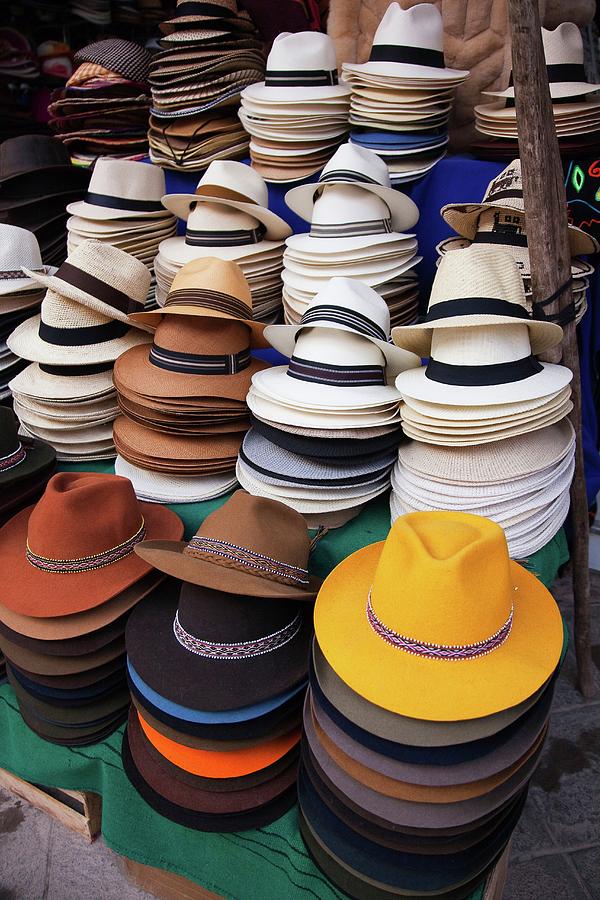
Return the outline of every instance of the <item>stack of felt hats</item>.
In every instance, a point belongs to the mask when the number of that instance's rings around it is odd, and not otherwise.
[[[0,484],[1,488],[0,507],[0,526],[23,508],[38,499],[55,470],[56,456],[55,451],[47,443],[18,435],[16,419],[8,407],[0,407]]]
[[[109,38],[88,45],[75,53],[75,60],[78,66],[64,88],[54,92],[49,109],[51,126],[56,134],[67,146],[72,158],[82,165],[90,165],[99,155],[141,159],[148,151],[147,129],[150,103],[148,80],[151,55],[147,49],[129,41],[118,38]]]
[[[323,584],[315,605],[315,639],[306,712],[299,782],[300,829],[315,862],[340,889],[354,897],[403,895],[465,897],[475,892],[506,847],[522,812],[529,783],[543,748],[557,670],[564,650],[563,622],[553,597],[536,577],[509,559],[502,529],[487,519],[463,513],[433,512],[400,517],[385,540],[355,552],[336,567]]]
[[[51,274],[56,271],[53,267],[43,266],[39,246],[34,234],[16,226],[0,224],[0,401],[10,397],[9,381],[26,365],[8,347],[6,340],[15,327],[38,312],[45,291],[29,276],[23,270],[23,266],[30,270],[38,273]]]
[[[185,236],[166,239],[161,242],[155,264],[158,304],[162,305],[175,275],[184,264],[209,256],[237,262],[247,280],[251,290],[255,320],[269,322],[277,321],[281,308],[281,274],[283,267],[284,239],[291,234],[291,229],[283,219],[268,209],[268,194],[266,184],[259,174],[246,165],[233,161],[214,161],[201,178],[194,194],[172,194],[163,198],[164,207],[187,222]]]
[[[85,199],[68,205],[67,210],[71,215],[67,223],[69,253],[73,252],[83,241],[91,239],[117,247],[134,256],[146,265],[152,277],[146,304],[151,307],[155,306],[155,281],[153,264],[161,241],[176,234],[177,226],[176,219],[164,209],[161,200],[165,192],[165,182],[164,173],[159,167],[133,161],[119,160],[102,157],[95,164]]]
[[[424,323],[393,330],[393,340],[400,346],[430,359],[426,367],[399,375],[395,383],[404,401],[402,409],[403,431],[418,444],[399,449],[399,460],[392,477],[392,517],[411,510],[462,509],[486,515],[503,526],[512,556],[524,559],[547,543],[561,527],[569,508],[569,490],[574,468],[574,441],[572,428],[563,420],[572,408],[569,368],[537,361],[535,356],[561,343],[562,329],[555,322],[532,320],[527,311],[520,272],[510,256],[498,248],[472,247],[450,253],[441,260]],[[438,482],[448,472],[448,480],[441,488]]]
[[[251,294],[240,268],[233,262],[207,257],[184,266],[175,278],[164,309],[132,316],[139,324],[156,327],[153,344],[135,347],[119,357],[113,373],[122,415],[114,423],[114,442],[119,455],[115,471],[132,479],[137,496],[162,502],[194,502],[222,495],[234,486],[237,453],[249,423],[246,397],[252,376],[266,368],[267,364],[250,356],[251,347],[264,347],[263,326],[253,320]]]
[[[125,625],[130,609],[164,579],[132,551],[143,538],[177,541],[182,537],[183,525],[176,515],[164,507],[139,503],[128,480],[110,474],[60,473],[51,478],[41,499],[9,520],[0,531],[0,554],[11,575],[2,593],[0,609],[0,646],[7,660],[8,676],[25,722],[37,734],[50,742],[70,746],[94,743],[111,733],[125,718],[129,702],[125,671]]]
[[[456,88],[464,82],[470,72],[447,68],[444,61],[442,15],[435,5],[423,3],[404,10],[395,2],[389,5],[375,33],[369,60],[359,64],[343,63],[342,70],[344,79],[352,88],[350,115],[351,141],[374,151],[388,163],[392,185],[411,182],[427,173],[445,155],[448,138],[447,127]]]
[[[189,543],[160,540],[142,541],[135,552],[161,571],[182,580],[171,593],[140,604],[129,619],[126,635],[129,681],[134,704],[123,741],[123,762],[127,776],[146,802],[166,818],[202,831],[229,832],[261,827],[277,819],[294,803],[302,704],[305,692],[312,627],[311,606],[320,582],[308,573],[310,543],[305,523],[298,514],[280,504],[237,491],[226,504],[208,516]]]
[[[13,394],[15,411],[20,419],[22,433],[44,439],[56,449],[59,459],[66,461],[86,461],[113,457],[112,424],[118,410],[112,375],[114,361],[123,352],[133,346],[151,341],[150,335],[132,324],[128,317],[129,312],[144,309],[151,275],[140,261],[117,248],[87,240],[77,248],[55,274],[47,275],[25,270],[36,281],[47,288],[40,315],[26,320],[13,331],[7,342],[11,352],[33,363],[11,380],[9,386]]]
[[[572,153],[587,146],[593,154],[592,145],[597,144],[600,128],[600,99],[593,93],[600,90],[600,84],[589,83],[586,78],[582,35],[578,26],[571,22],[564,22],[552,30],[542,29],[542,39],[545,55],[555,128],[560,144]],[[479,132],[494,140],[495,144],[508,143],[516,150],[518,137],[514,87],[511,74],[510,85],[506,90],[483,92],[496,100],[490,104],[475,106],[475,126]]]
[[[267,60],[265,80],[247,87],[242,93],[240,118],[247,132],[251,135],[250,152],[252,163],[268,182],[291,182],[306,178],[322,168],[348,133],[349,87],[338,83],[335,47],[330,36],[317,31],[294,33],[284,32],[275,38]]]
[[[304,514],[309,525],[336,527],[356,516],[367,502],[387,490],[400,436],[399,394],[393,385],[394,375],[420,362],[416,355],[395,349],[389,342],[389,310],[379,294],[360,282],[344,278],[333,278],[312,301],[298,326],[268,326],[264,335],[278,351],[290,357],[289,365],[275,367],[254,375],[247,402],[255,420],[241,447],[237,470],[239,483],[251,493],[277,499]]]
[[[291,210],[312,224],[309,234],[296,234],[288,238],[284,255],[283,298],[286,323],[297,324],[315,294],[334,276],[350,276],[374,288],[384,297],[389,308],[392,325],[412,324],[417,317],[418,289],[414,267],[420,262],[415,234],[406,234],[418,221],[419,211],[411,199],[391,187],[387,166],[374,153],[351,144],[343,144],[324,168],[317,184],[307,184],[292,188],[284,198]]]
[[[441,256],[452,250],[474,245],[490,245],[500,247],[510,253],[522,275],[528,310],[532,311],[532,294],[530,260],[527,239],[527,225],[524,205],[520,159],[515,159],[495,178],[490,182],[480,203],[446,204],[441,211],[443,218],[460,235],[443,240],[436,248]],[[598,252],[600,246],[594,237],[574,225],[568,225],[569,242],[572,256],[571,271],[575,322],[579,322],[587,310],[587,291],[590,276],[595,269],[588,261],[578,258],[582,254],[592,254]]]
[[[239,9],[236,0],[214,0],[190,3],[186,0],[177,0],[176,16],[160,25],[163,35],[159,42],[163,50],[154,56],[150,70],[152,97],[149,138],[152,161],[164,167],[186,171],[202,171],[214,159],[242,159],[248,154],[247,136],[237,118],[241,89],[261,78],[264,72],[264,54],[262,44],[254,25],[247,13]]]
[[[39,245],[44,264],[49,266],[62,264],[66,256],[66,204],[83,198],[89,182],[89,173],[71,165],[68,151],[57,139],[44,135],[25,135],[4,141],[0,146],[0,221],[27,229],[34,233]]]

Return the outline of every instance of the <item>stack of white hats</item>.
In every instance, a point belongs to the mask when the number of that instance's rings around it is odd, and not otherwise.
[[[86,197],[80,201],[72,203],[67,207],[70,217],[67,222],[68,236],[68,253],[73,252],[83,241],[94,240],[117,247],[135,257],[145,264],[151,275],[151,283],[146,303],[147,308],[155,307],[155,281],[153,263],[161,241],[176,234],[177,223],[173,215],[164,209],[161,199],[165,192],[165,179],[162,169],[140,162],[100,157],[95,164]]]
[[[352,88],[350,115],[351,140],[376,152],[389,164],[392,184],[410,182],[424,175],[444,156],[447,142],[447,125],[452,107],[455,89],[470,75],[468,71],[450,69],[445,66],[443,50],[443,30],[441,13],[434,4],[424,3],[403,10],[398,3],[391,3],[375,33],[369,60],[359,64],[343,63],[342,70],[344,79]]]
[[[345,84],[338,84],[335,48],[332,39],[320,32],[298,32],[277,35],[268,58],[265,79],[242,90],[239,115],[246,131],[251,135],[250,152],[252,163],[267,181],[288,182],[304,179],[320,170],[347,135],[350,90]]]
[[[337,527],[358,514],[365,504],[387,490],[400,436],[399,394],[392,381],[397,373],[419,364],[418,357],[389,344],[389,310],[379,294],[360,282],[345,278],[332,278],[313,300],[298,326],[284,325],[268,326],[264,334],[273,347],[291,358],[288,365],[270,368],[254,374],[247,401],[255,422],[242,443],[237,469],[238,482],[251,493],[277,499],[306,516],[309,525]]]
[[[158,304],[162,307],[177,271],[190,261],[206,257],[216,257],[237,262],[250,286],[255,320],[265,322],[275,322],[279,316],[281,308],[281,274],[283,267],[284,240],[292,231],[284,220],[268,209],[268,191],[263,178],[254,170],[240,162],[219,160],[212,163],[200,180],[194,194],[174,194],[163,197],[163,204],[171,212],[186,222],[186,235],[162,240],[155,262]]]
[[[352,277],[375,289],[388,303],[392,325],[412,324],[417,316],[418,286],[414,268],[421,260],[415,235],[409,231],[418,222],[419,212],[414,202],[391,186],[387,166],[375,153],[347,143],[341,146],[323,170],[317,184],[306,184],[292,189],[286,195],[286,204],[297,214],[311,223],[311,232],[288,237],[284,254],[283,291],[285,322],[297,324],[313,298],[333,276]]]

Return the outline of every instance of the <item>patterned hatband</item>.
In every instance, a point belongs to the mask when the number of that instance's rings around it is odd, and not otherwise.
[[[86,572],[105,567],[122,559],[130,554],[133,550],[134,546],[145,538],[146,530],[143,516],[140,526],[134,535],[115,547],[109,549],[100,553],[73,559],[54,559],[41,556],[33,552],[27,541],[26,556],[30,564],[43,571],[59,574],[68,574]]]
[[[253,640],[234,643],[220,643],[206,641],[195,637],[187,632],[180,624],[177,611],[174,619],[173,626],[174,635],[181,646],[190,652],[206,658],[224,660],[253,658],[277,650],[293,639],[299,631],[302,625],[302,617],[300,613],[287,625],[281,629],[263,637]]]
[[[0,271],[0,280],[8,280],[27,279],[27,277],[21,268],[16,270],[4,270]],[[46,274],[46,267],[36,268],[32,268],[28,267],[30,272],[31,271],[42,274]]]
[[[256,575],[264,575],[269,580],[292,585],[305,585],[309,584],[308,570],[277,560],[271,557],[226,541],[195,534],[189,542],[184,553],[213,562],[217,564],[227,566]]]
[[[327,224],[325,223],[311,223],[310,237],[318,238],[345,238],[366,236],[374,234],[385,234],[393,232],[391,218],[360,221],[346,224],[338,223]]]
[[[26,459],[26,452],[21,443],[19,443],[17,449],[6,456],[0,458],[0,472],[4,472],[17,466]]]
[[[293,378],[307,382],[335,386],[351,387],[374,386],[386,386],[385,370],[383,366],[341,366],[306,360],[293,355],[289,361],[287,375]]]
[[[491,653],[503,644],[510,634],[513,622],[514,606],[511,606],[509,616],[500,629],[488,638],[472,644],[458,645],[449,645],[430,643],[407,637],[394,631],[379,620],[372,607],[371,592],[369,591],[366,613],[370,625],[374,632],[385,641],[396,648],[423,658],[440,660],[459,661],[477,658]]]

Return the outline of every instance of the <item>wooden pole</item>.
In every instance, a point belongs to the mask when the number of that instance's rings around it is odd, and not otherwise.
[[[572,303],[570,255],[567,226],[567,208],[560,155],[555,129],[542,41],[537,0],[508,0],[508,13],[512,43],[512,63],[521,165],[534,305],[560,291],[554,302],[543,308],[550,315],[569,308]],[[591,623],[589,564],[589,521],[583,462],[580,371],[575,322],[565,324],[562,346],[562,361],[573,373],[572,392],[573,410],[570,417],[576,433],[576,467],[571,489],[572,557],[575,646],[579,687],[584,697],[591,697],[598,691],[591,653]]]

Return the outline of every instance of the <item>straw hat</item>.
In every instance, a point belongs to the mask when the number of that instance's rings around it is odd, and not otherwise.
[[[108,220],[132,218],[151,218],[165,215],[161,199],[165,192],[165,177],[162,168],[131,160],[115,159],[100,156],[97,160],[92,172],[88,190],[85,199],[68,205],[66,210],[71,215],[94,220]]]
[[[196,203],[218,200],[224,205],[246,212],[266,227],[265,238],[269,240],[281,240],[290,235],[292,230],[286,221],[268,209],[269,198],[266,183],[256,170],[240,162],[228,160],[215,160],[210,164],[198,183],[195,194],[172,194],[163,197],[163,203],[166,208],[181,219],[187,220],[191,210]]]
[[[182,535],[183,527],[178,517],[165,507],[139,503],[128,480],[113,475],[85,473],[59,473],[50,480],[43,497],[36,506],[22,511],[0,530],[0,546],[3,557],[13,575],[3,594],[3,605],[22,614],[41,617],[68,615],[99,605],[135,583],[150,571],[150,566],[132,552],[136,544],[147,536],[153,538],[160,536],[176,540]],[[57,521],[62,522],[59,530],[55,526]]]
[[[562,328],[554,323],[529,319],[521,272],[508,252],[493,246],[473,245],[445,255],[440,262],[434,281],[424,322],[415,325],[395,327],[392,332],[394,343],[423,357],[428,356],[431,351],[433,334],[445,329],[467,329],[473,327],[524,324],[528,330],[532,353],[539,354],[559,344],[562,339]],[[502,339],[495,328],[493,339]]]
[[[375,543],[351,555],[330,574],[320,590],[315,607],[315,631],[320,648],[335,672],[357,693],[378,706],[406,716],[441,721],[481,718],[518,704],[539,689],[556,668],[564,639],[561,615],[551,595],[536,577],[509,560],[503,529],[488,520],[460,512],[414,513],[397,519],[385,542]],[[401,583],[403,602],[399,605],[397,584]],[[400,693],[395,689],[399,682],[405,687]],[[379,677],[372,678],[375,664]]]
[[[283,504],[254,497],[241,490],[235,492],[228,502],[207,516],[189,543],[169,541],[145,541],[137,550],[140,556],[160,570],[188,582],[216,590],[256,597],[304,600],[313,600],[321,581],[308,573],[310,542],[306,526],[302,518]]]
[[[419,218],[419,211],[415,203],[405,195],[391,187],[388,166],[378,155],[353,143],[346,143],[341,145],[323,169],[316,184],[301,185],[288,191],[285,196],[285,202],[292,211],[307,221],[311,221],[316,200],[324,184],[357,184],[365,191],[375,194],[383,200],[389,209],[394,231],[401,232],[407,231],[414,227]]]
[[[441,210],[441,215],[450,227],[460,235],[472,241],[476,236],[479,217],[484,210],[497,208],[514,210],[521,213],[525,212],[520,159],[515,159],[495,178],[490,182],[480,203],[446,204]],[[595,238],[574,225],[568,225],[568,232],[571,256],[598,252],[600,246]]]
[[[295,33],[284,32],[278,35],[273,42],[267,61],[265,80],[245,88],[242,92],[242,100],[246,97],[267,102],[297,100],[316,101],[327,98],[346,97],[350,94],[350,88],[344,84],[338,84],[337,66],[334,42],[329,36],[320,32],[312,31]]]
[[[584,55],[582,34],[580,28],[572,22],[563,22],[552,30],[541,28],[542,39],[548,75],[551,99],[559,99],[570,97],[578,97],[599,90],[600,84],[589,83],[586,78],[584,63]],[[514,86],[512,82],[507,89],[502,91],[483,91],[484,94],[495,97],[515,99]]]
[[[114,394],[112,375],[113,366],[112,361],[96,366],[82,365],[78,373],[77,368],[70,365],[65,369],[66,364],[56,366],[45,364],[32,363],[13,378],[9,384],[11,391],[18,396],[23,395],[41,400],[65,403],[72,401],[85,401]]]
[[[133,322],[157,327],[162,315],[173,315],[194,316],[243,322],[250,329],[253,347],[267,347],[268,343],[263,336],[264,324],[254,321],[252,296],[247,280],[236,262],[209,256],[191,261],[183,266],[176,275],[171,285],[164,306],[157,310],[131,315]]]
[[[374,35],[369,61],[361,64],[343,64],[343,73],[393,77],[408,80],[462,81],[469,75],[468,71],[446,68],[444,64],[442,15],[433,4],[422,3],[407,9],[402,9],[398,2],[389,5]]]
[[[132,464],[118,455],[115,461],[115,474],[128,478],[132,483],[137,497],[141,500],[170,504],[177,503],[195,503],[219,497],[236,487],[236,477],[230,474],[197,476],[182,476],[168,475],[141,468]]]
[[[18,326],[7,339],[7,343],[12,352],[25,359],[53,366],[68,366],[112,362],[126,350],[136,345],[148,343],[151,336],[122,321],[118,321],[80,303],[73,301],[49,288],[42,302],[41,315],[30,318]]]
[[[39,244],[34,233],[25,229],[12,225],[0,223],[0,296],[33,290],[36,286],[36,275],[53,275],[57,268],[43,265]],[[2,312],[9,312],[5,308],[3,303]],[[31,275],[25,275],[25,268]]]

